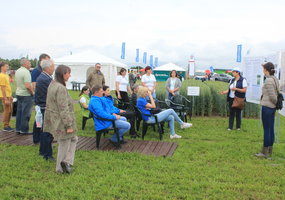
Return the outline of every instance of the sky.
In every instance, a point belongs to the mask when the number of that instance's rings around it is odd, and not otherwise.
[[[281,0],[217,0],[213,1],[207,0],[119,0],[106,0],[102,1],[96,0],[51,0],[47,1],[37,0],[0,0],[1,5],[0,20],[0,57],[11,59],[29,55],[30,59],[37,57],[42,53],[48,53],[54,59],[73,53],[77,53],[87,50],[93,50],[129,65],[143,65],[142,60],[143,52],[158,58],[160,65],[172,62],[185,68],[188,64],[189,58],[193,54],[197,68],[205,69],[211,66],[215,68],[232,68],[241,64],[236,62],[237,45],[242,43],[242,56],[263,56],[285,50],[285,28],[284,24],[285,14],[285,1]],[[120,59],[122,42],[126,42],[126,59]],[[140,63],[135,63],[136,49],[140,49]]]

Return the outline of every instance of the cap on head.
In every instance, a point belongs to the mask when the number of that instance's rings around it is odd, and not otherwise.
[[[233,73],[234,71],[240,73],[242,72],[240,68],[238,67],[236,67],[232,69]]]

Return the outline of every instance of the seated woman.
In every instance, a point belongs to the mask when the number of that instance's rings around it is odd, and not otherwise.
[[[90,118],[91,118],[93,117],[89,115],[91,114],[89,110],[88,111],[88,106],[90,99],[89,95],[90,91],[89,87],[88,86],[84,86],[81,91],[79,95],[80,99],[79,102],[81,106],[81,112],[83,117],[82,122],[82,129],[83,131],[86,124],[86,121]]]
[[[128,119],[129,119],[131,125],[130,132],[131,137],[134,138],[138,135],[135,130],[135,113],[133,111],[129,111],[121,110],[114,106],[114,103],[113,98],[110,94],[110,91],[109,86],[103,86],[103,95],[109,107],[109,110],[113,113],[126,117]]]
[[[151,93],[146,87],[140,87],[138,93],[139,97],[137,100],[137,106],[140,111],[141,111],[143,120],[147,122],[148,123],[154,123],[156,119],[152,116],[145,116],[151,114],[150,109],[155,108],[156,108],[156,106]],[[189,123],[185,123],[181,120],[173,109],[168,109],[163,111],[162,111],[156,115],[158,119],[158,122],[162,122],[165,121],[169,122],[170,132],[170,139],[179,138],[183,137],[179,135],[178,136],[175,132],[174,125],[174,120],[178,122],[183,130],[183,128],[189,128],[193,125]],[[148,96],[150,100],[150,103],[147,102],[146,97]]]

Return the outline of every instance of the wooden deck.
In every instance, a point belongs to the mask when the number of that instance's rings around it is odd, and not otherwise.
[[[124,144],[121,149],[117,150],[114,147],[108,140],[108,138],[102,138],[100,142],[100,151],[106,151],[129,152],[135,152],[148,155],[161,156],[172,156],[178,145],[172,142],[154,141],[132,140],[127,140],[127,144]],[[18,145],[29,146],[33,145],[32,139],[32,135],[23,136],[19,135],[14,132],[8,132],[0,131],[0,144],[11,144]],[[96,137],[86,137],[78,136],[77,150],[96,150],[97,152],[96,145]]]

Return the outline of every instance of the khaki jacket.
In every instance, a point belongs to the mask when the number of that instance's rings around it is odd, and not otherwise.
[[[66,139],[71,138],[75,136],[77,131],[76,123],[76,119],[74,114],[73,101],[68,92],[65,86],[58,82],[52,81],[48,88],[46,105],[46,109],[44,119],[44,125],[43,132],[49,132],[53,135],[56,140],[61,139]],[[66,131],[69,128],[73,128],[74,132],[70,134],[67,134]]]
[[[263,107],[264,106],[271,108],[276,108],[277,98],[277,87],[279,91],[279,80],[274,76],[270,76],[268,77],[267,77],[264,84],[262,88],[262,94],[260,103]]]
[[[88,76],[87,81],[86,79],[86,84],[90,89],[91,90],[95,85],[103,87],[105,85],[105,81],[103,73],[100,71],[98,72],[94,69]]]

